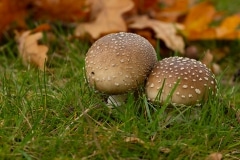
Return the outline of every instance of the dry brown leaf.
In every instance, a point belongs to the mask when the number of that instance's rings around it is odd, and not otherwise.
[[[183,38],[177,34],[178,29],[182,29],[184,27],[178,24],[162,22],[158,20],[148,18],[148,17],[144,15],[145,16],[137,16],[132,19],[132,21],[133,23],[129,25],[129,28],[135,29],[139,29],[150,28],[156,33],[155,37],[160,39],[164,41],[167,47],[175,51],[182,53],[184,52],[184,48],[185,46]]]
[[[86,0],[36,0],[31,2],[34,8],[34,16],[42,18],[53,19],[61,20],[66,21],[76,21],[84,19],[87,15],[89,11],[89,9],[87,6]]]
[[[20,34],[16,32],[16,40],[18,43],[18,47],[19,55],[22,59],[23,60],[23,64],[27,66],[30,64],[36,66],[41,70],[44,70],[45,62],[46,60],[47,62],[47,56],[48,48],[47,46],[38,44],[38,40],[42,38],[43,37],[43,33],[41,32],[32,33],[31,29]]]
[[[171,149],[164,147],[162,147],[158,150],[160,150],[160,152],[167,154],[171,152]]]
[[[156,9],[154,8],[159,8],[158,3],[159,3],[158,1],[160,0],[133,0],[133,1],[135,5],[135,7],[138,13],[140,14],[152,12],[154,10]]]
[[[90,34],[93,39],[97,39],[98,38],[103,34],[105,34],[113,32],[123,31],[127,31],[127,27],[123,18],[122,15],[133,8],[134,4],[131,0],[122,0],[121,2],[118,0],[110,0],[112,1],[106,0],[100,0],[102,1],[96,0],[92,0],[92,4],[97,3],[101,6],[95,7],[95,8],[100,8],[100,12],[96,13],[96,9],[94,10],[94,14],[98,14],[97,15],[95,20],[91,22],[81,23],[76,27],[74,35],[80,37],[84,36],[84,32]]]
[[[223,157],[221,153],[215,152],[217,153],[212,153],[204,160],[222,160],[222,156]]]
[[[136,143],[142,144],[146,143],[142,140],[136,137],[127,137],[123,140],[126,142],[131,143]]]

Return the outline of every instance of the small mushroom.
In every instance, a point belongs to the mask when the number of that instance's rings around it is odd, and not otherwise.
[[[192,59],[181,57],[169,57],[171,58],[166,58],[158,62],[153,69],[150,74],[147,81],[146,88],[145,87],[147,96],[150,101],[157,101],[163,103],[170,95],[170,103],[177,105],[199,105],[202,100],[206,100],[208,96],[208,93],[215,94],[217,91],[217,87],[215,77],[213,73],[203,64],[199,61]]]
[[[136,34],[132,33],[121,32],[107,35],[99,39],[91,46],[86,55],[85,63],[86,77],[89,84],[97,90],[110,95],[114,95],[123,94],[131,90],[135,90],[139,85],[143,84],[153,67],[157,62],[156,52],[150,43],[144,38]]]

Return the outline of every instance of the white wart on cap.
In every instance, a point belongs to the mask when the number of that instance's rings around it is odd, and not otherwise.
[[[130,90],[136,89],[140,84],[143,84],[148,75],[157,61],[156,53],[154,49],[150,43],[144,38],[136,34],[130,33],[121,32],[107,35],[101,38],[94,43],[90,48],[87,53],[85,61],[86,76],[87,80],[91,86],[100,91],[111,95],[124,93]]]
[[[167,98],[173,90],[175,86],[176,88],[171,97],[171,103],[178,105],[197,105],[203,100],[207,99],[209,91],[213,94],[217,92],[217,87],[215,77],[213,73],[203,64],[199,61],[192,59],[180,57],[169,57],[171,58],[166,58],[158,62],[153,69],[148,78],[146,86],[146,92],[147,96],[150,101],[157,101],[163,103]]]

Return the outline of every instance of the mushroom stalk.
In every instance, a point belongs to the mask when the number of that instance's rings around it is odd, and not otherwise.
[[[107,102],[107,106],[110,108],[118,107],[125,103],[125,102],[127,98],[127,94],[121,94],[119,95],[112,95],[108,97]]]

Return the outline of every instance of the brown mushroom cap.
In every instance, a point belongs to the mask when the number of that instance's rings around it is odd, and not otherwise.
[[[215,77],[213,73],[203,64],[199,61],[192,59],[180,57],[169,57],[171,58],[166,58],[158,62],[153,69],[148,78],[146,86],[146,92],[147,96],[150,101],[158,101],[162,104],[167,98],[175,86],[176,88],[172,94],[171,101],[172,104],[183,105],[195,105],[200,103],[200,101],[206,99],[208,96],[209,89],[213,95],[215,92],[216,94],[217,88]],[[155,97],[160,96],[157,98]]]
[[[98,90],[105,93],[110,94],[121,94],[126,92],[137,88],[139,84],[143,84],[146,78],[150,72],[157,61],[156,53],[154,49],[150,43],[144,38],[136,34],[130,33],[121,32],[107,35],[101,38],[94,43],[90,48],[87,53],[85,61],[86,77],[90,85],[94,87]]]

